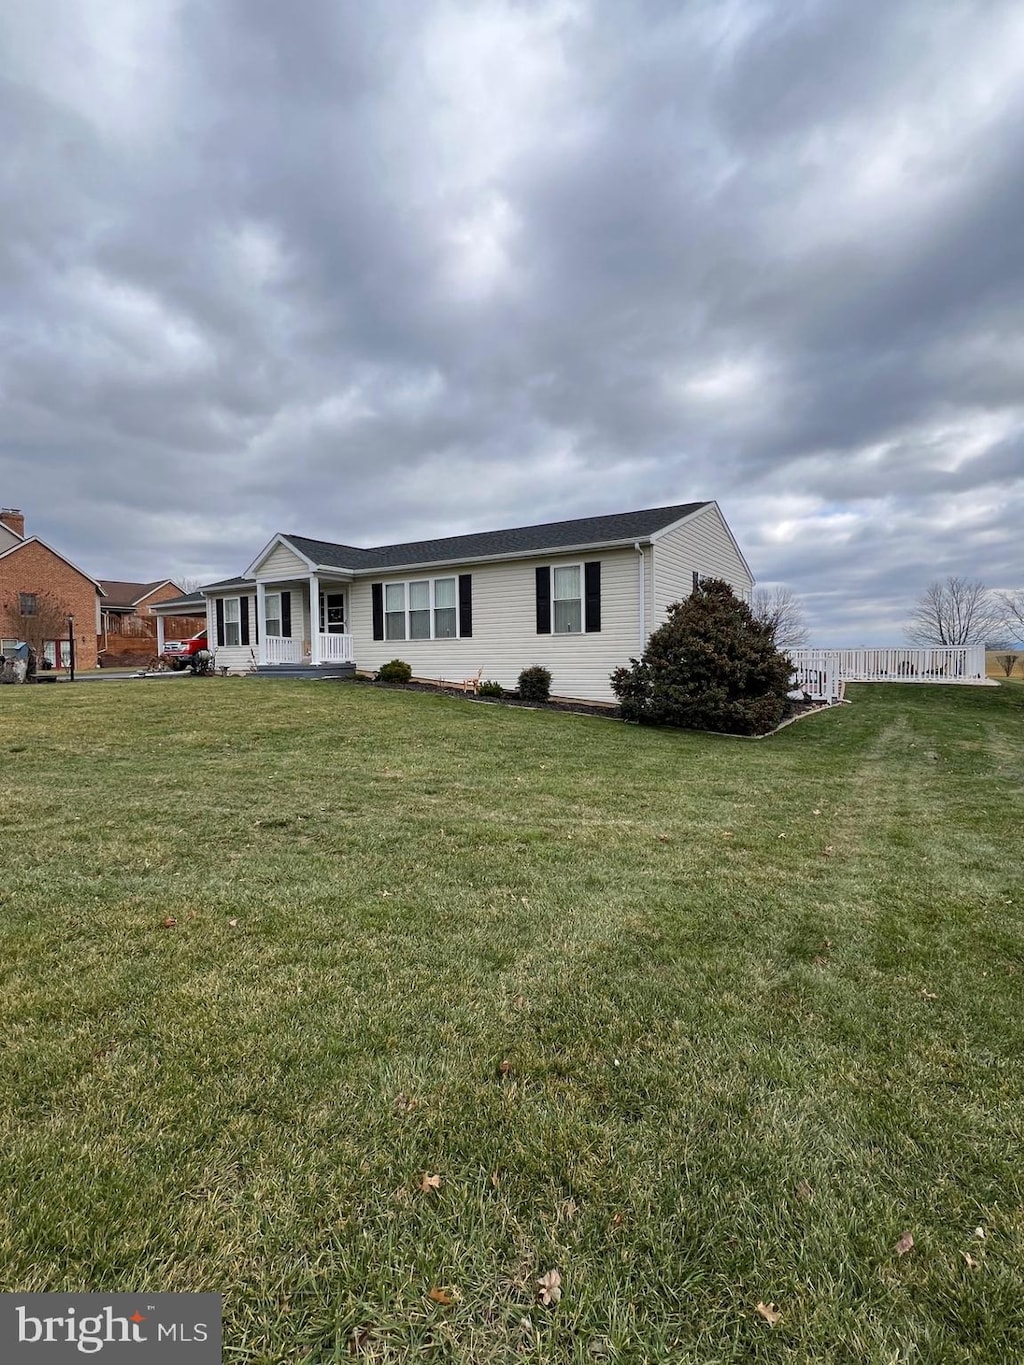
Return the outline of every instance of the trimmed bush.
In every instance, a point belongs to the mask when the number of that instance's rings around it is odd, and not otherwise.
[[[522,701],[542,703],[548,701],[550,696],[551,678],[550,671],[542,666],[535,665],[522,670],[518,678],[518,692]]]
[[[412,666],[404,661],[396,658],[383,665],[377,672],[376,677],[378,681],[393,683],[406,683],[412,678]]]
[[[772,627],[758,621],[724,580],[703,580],[688,598],[669,607],[667,621],[651,635],[642,659],[615,671],[610,680],[624,719],[639,723],[668,725],[740,734],[764,734],[775,728],[783,717],[792,671],[790,660],[775,646]]]
[[[499,698],[504,695],[504,689],[502,685],[496,681],[492,680],[487,680],[480,683],[477,691],[480,696]]]

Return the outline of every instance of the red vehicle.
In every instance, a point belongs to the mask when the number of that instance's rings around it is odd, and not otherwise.
[[[206,651],[208,647],[208,636],[206,628],[186,641],[178,643],[170,643],[165,646],[165,650],[162,656],[175,670],[179,671],[192,666],[196,655],[201,651]]]

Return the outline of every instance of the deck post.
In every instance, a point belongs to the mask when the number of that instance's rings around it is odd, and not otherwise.
[[[164,621],[162,616],[156,615],[156,621],[157,657],[161,656],[164,652],[165,643],[164,632]]]
[[[256,585],[257,632],[257,661],[259,666],[266,664],[266,616],[265,583],[257,578]]]
[[[318,575],[311,574],[309,580],[309,590],[310,600],[309,604],[310,638],[311,653],[310,658],[311,665],[316,666],[320,665],[319,604],[320,587]]]

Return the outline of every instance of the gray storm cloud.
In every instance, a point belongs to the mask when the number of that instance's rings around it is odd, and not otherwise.
[[[1019,587],[1024,503],[1024,12],[1017,3],[895,0],[883,7],[827,3],[542,3],[302,4],[35,0],[0,12],[0,501],[25,507],[31,527],[98,575],[136,577],[236,573],[275,529],[370,543],[715,496],[762,582],[785,582],[805,598],[820,641],[896,639],[914,595],[931,577],[954,572]]]

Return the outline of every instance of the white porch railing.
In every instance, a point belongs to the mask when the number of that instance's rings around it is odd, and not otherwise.
[[[836,654],[825,651],[805,650],[787,650],[786,652],[793,661],[794,667],[791,683],[793,690],[803,691],[811,700],[831,702],[838,700],[841,695],[841,683],[836,664]]]
[[[354,661],[353,638],[350,634],[337,634],[320,632],[318,641],[320,662],[325,663],[350,663]]]
[[[268,664],[298,663],[302,662],[301,641],[292,638],[267,635],[263,642],[263,649],[264,661]]]
[[[827,690],[834,695],[839,682],[901,682],[986,684],[985,653],[983,644],[951,647],[888,647],[830,650],[786,650],[793,662],[798,685],[813,696],[823,695],[827,675],[831,675]],[[821,680],[821,691],[815,693],[808,684]]]

